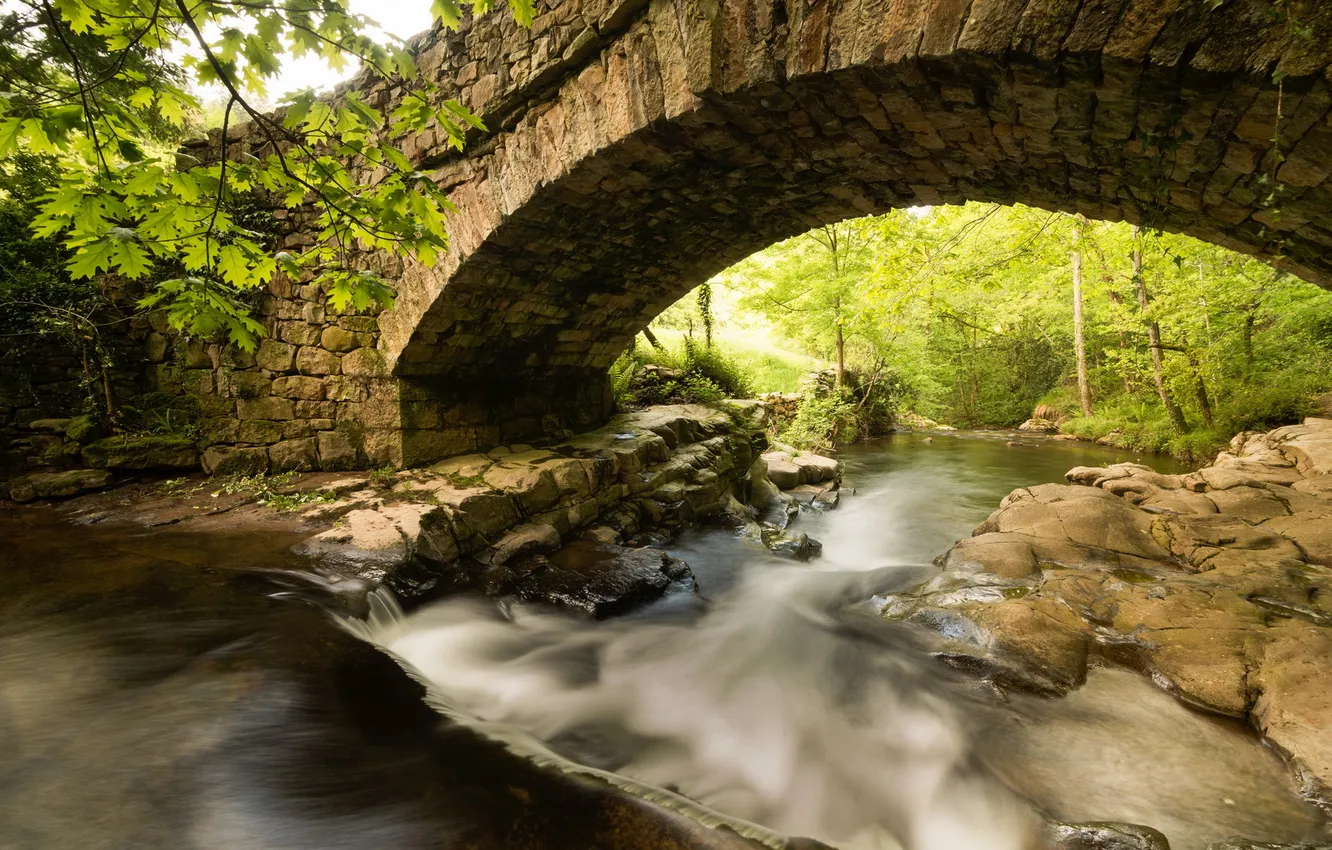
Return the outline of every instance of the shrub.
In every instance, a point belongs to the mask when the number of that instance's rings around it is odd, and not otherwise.
[[[800,449],[815,451],[828,450],[859,437],[858,406],[849,391],[842,389],[823,394],[809,392],[803,397],[796,414],[791,421],[780,430],[779,437],[783,442]]]
[[[639,348],[626,351],[612,366],[609,374],[617,408],[624,409],[656,404],[691,403],[711,403],[727,398],[742,398],[751,395],[750,383],[743,369],[719,348],[703,349],[687,338],[678,352]]]

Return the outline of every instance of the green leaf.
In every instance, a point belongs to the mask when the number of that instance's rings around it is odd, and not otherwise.
[[[105,239],[84,246],[78,249],[70,261],[67,267],[72,276],[76,278],[92,278],[99,272],[110,268],[116,248],[113,240]]]
[[[432,0],[431,7],[431,16],[448,29],[457,29],[461,21],[461,10],[456,0]]]
[[[150,107],[156,99],[156,93],[150,86],[142,86],[129,96],[128,101],[134,107],[140,109],[146,109]]]
[[[10,156],[17,150],[22,128],[22,121],[17,118],[0,119],[0,158],[6,158]]]
[[[251,276],[251,272],[245,252],[238,245],[225,245],[219,249],[217,266],[220,276],[230,284],[239,288],[248,285]]]

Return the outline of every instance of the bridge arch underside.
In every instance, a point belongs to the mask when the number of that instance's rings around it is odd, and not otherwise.
[[[636,129],[584,156],[535,117],[527,119],[550,156],[576,157],[553,179],[539,181],[483,235],[423,307],[405,342],[387,352],[403,387],[405,427],[417,411],[447,427],[484,427],[477,444],[527,440],[541,433],[592,426],[610,413],[605,371],[638,331],[667,306],[721,269],[777,241],[830,222],[908,206],[976,202],[1020,203],[1107,220],[1128,220],[1188,234],[1272,261],[1326,287],[1332,280],[1332,131],[1328,82],[1322,73],[1287,78],[1279,94],[1266,73],[1200,71],[1183,61],[1170,68],[1079,54],[1045,62],[964,54],[844,69],[702,94],[673,118],[645,109]],[[1270,180],[1274,167],[1284,188],[1273,204]],[[439,455],[443,448],[424,446],[408,455]],[[1284,158],[1273,166],[1274,137]]]

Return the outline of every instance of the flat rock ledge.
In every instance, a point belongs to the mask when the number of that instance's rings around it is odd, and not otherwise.
[[[931,628],[943,638],[942,659],[988,674],[995,682],[1059,694],[1083,683],[1088,663],[1101,660],[1135,666],[1190,706],[1248,721],[1285,755],[1310,799],[1332,809],[1332,419],[1309,418],[1302,425],[1238,434],[1210,466],[1186,475],[1162,475],[1136,463],[1069,470],[1067,485],[1045,485],[1013,491],[989,518],[939,560],[944,572],[910,593],[879,598],[884,616],[909,620]]]
[[[343,576],[384,584],[408,601],[464,589],[551,603],[599,618],[661,595],[673,582],[692,580],[687,565],[641,546],[661,539],[656,530],[721,516],[778,552],[801,560],[818,553],[818,542],[784,531],[802,503],[822,510],[834,505],[842,468],[836,460],[787,451],[776,459],[797,469],[785,492],[768,477],[768,461],[756,454],[771,417],[767,406],[757,401],[733,401],[714,406],[673,404],[618,416],[604,427],[545,448],[516,445],[447,459],[425,469],[365,477],[364,486],[305,510],[305,519],[334,525],[295,547]]]

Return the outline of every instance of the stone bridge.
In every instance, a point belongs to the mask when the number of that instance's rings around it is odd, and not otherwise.
[[[1332,97],[1329,86],[1332,4],[1303,0],[1126,0],[545,0],[530,31],[498,13],[416,39],[420,67],[483,118],[488,128],[459,155],[431,130],[406,142],[408,156],[447,188],[460,211],[451,218],[452,252],[433,269],[411,262],[381,262],[398,292],[397,306],[377,318],[328,316],[310,288],[275,282],[268,310],[272,339],[256,365],[213,357],[212,393],[228,397],[226,368],[261,373],[253,392],[291,398],[291,378],[318,376],[325,385],[311,419],[383,433],[355,447],[364,461],[409,463],[600,422],[609,412],[605,370],[641,328],[670,303],[726,266],[778,240],[830,222],[905,206],[979,201],[1018,202],[1110,220],[1144,222],[1262,257],[1322,285],[1332,285]],[[335,439],[283,426],[282,441],[319,437],[318,462],[347,448]],[[368,91],[369,102],[391,108],[395,90],[384,85]],[[217,441],[264,447],[265,441],[235,437]]]

